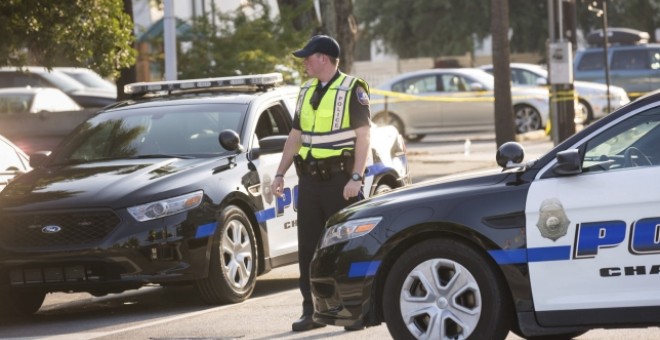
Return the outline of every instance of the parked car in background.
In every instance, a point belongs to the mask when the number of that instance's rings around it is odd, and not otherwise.
[[[257,283],[257,277],[274,268],[297,262],[297,220],[298,178],[293,167],[285,174],[286,184],[282,196],[277,197],[269,190],[290,131],[299,87],[282,86],[283,78],[279,73],[261,75],[129,84],[126,88],[131,99],[105,108],[78,126],[53,152],[30,154],[33,170],[11,182],[0,196],[0,315],[31,314],[38,310],[48,292],[85,291],[97,296],[137,288],[148,283],[192,283],[202,300],[210,304],[235,303],[248,299]],[[392,126],[372,128],[372,161],[365,172],[364,193],[367,198],[411,183],[403,139]]]
[[[624,88],[630,98],[636,98],[647,92],[660,88],[660,44],[654,43],[648,43],[649,33],[630,29],[620,28],[608,28],[608,42],[609,42],[607,59],[609,70],[610,84]],[[604,51],[602,44],[602,31],[598,31],[588,34],[587,39],[592,47],[577,51],[574,60],[574,79],[606,84]]]
[[[408,141],[421,140],[426,134],[443,132],[489,130],[494,130],[494,77],[482,70],[471,68],[457,68],[455,69],[428,69],[401,74],[385,82],[371,91],[372,106],[371,107],[373,120],[380,125],[394,125]],[[517,87],[512,89],[513,108],[517,133],[523,133],[542,129],[548,121],[549,109],[548,90],[540,88]]]
[[[66,94],[60,90],[55,88],[43,88],[23,87],[21,88],[0,88],[0,115],[9,114],[35,113],[46,112],[77,111],[83,109]]]
[[[610,107],[611,111],[608,111],[607,94],[607,86],[599,83],[582,81],[574,81],[574,88],[578,98],[578,107],[576,111],[576,122],[581,123],[589,123],[596,119],[598,119],[631,101],[623,88],[617,86],[611,85],[609,90],[610,94]],[[548,86],[548,72],[546,68],[540,65],[524,63],[511,63],[510,66],[512,83],[516,86]],[[478,68],[492,74],[493,65],[485,65]]]
[[[117,89],[115,84],[106,79],[102,77],[97,73],[92,70],[87,68],[65,67],[55,67],[54,69],[62,72],[73,78],[82,84],[87,88],[95,90],[107,91],[113,94],[117,94]]]
[[[58,88],[72,98],[79,105],[84,108],[94,108],[103,107],[116,102],[116,93],[111,93],[107,91],[92,90],[87,88],[79,82],[67,75],[57,70],[49,70],[43,67],[33,66],[22,67],[24,68],[6,67],[0,67],[0,88],[17,87],[51,87]]]
[[[21,149],[6,138],[0,135],[0,192],[4,189],[8,183],[18,175],[30,171],[29,158]]]

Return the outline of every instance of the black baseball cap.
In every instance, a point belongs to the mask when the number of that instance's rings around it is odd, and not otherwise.
[[[316,35],[311,38],[303,48],[292,53],[294,56],[300,58],[305,58],[315,53],[322,53],[335,58],[338,58],[340,53],[340,49],[339,45],[336,40],[329,36],[325,35]]]

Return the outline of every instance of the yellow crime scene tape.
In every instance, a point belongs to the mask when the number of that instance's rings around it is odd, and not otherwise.
[[[424,95],[412,94],[376,89],[370,89],[371,94],[379,95],[385,97],[381,99],[379,98],[369,100],[373,104],[378,104],[404,102],[415,101],[426,101],[449,102],[494,102],[494,91],[453,92],[446,92],[446,95]],[[539,98],[541,96],[512,96],[512,99]]]

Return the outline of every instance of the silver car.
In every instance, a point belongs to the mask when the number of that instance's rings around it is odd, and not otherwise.
[[[373,121],[380,125],[394,125],[408,141],[420,141],[426,134],[462,131],[493,131],[495,118],[494,107],[494,77],[482,70],[470,68],[459,68],[457,69],[428,69],[402,74],[387,81],[371,91]],[[524,133],[544,128],[548,121],[549,111],[548,90],[540,88],[514,87],[512,91],[513,108],[517,133]]]
[[[578,107],[576,111],[576,122],[581,123],[588,123],[600,118],[628,103],[630,100],[625,90],[621,87],[610,85],[610,109],[608,112],[607,93],[607,86],[599,83],[583,81],[574,81],[574,88],[578,97]],[[546,86],[548,83],[548,70],[539,65],[523,63],[510,63],[511,75],[511,80],[514,85],[527,86]],[[492,73],[492,64],[479,67],[487,72]]]

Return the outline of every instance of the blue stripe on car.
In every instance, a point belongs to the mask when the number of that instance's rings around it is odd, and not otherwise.
[[[216,222],[212,222],[204,225],[198,226],[197,229],[196,233],[195,238],[201,238],[210,236],[214,234],[216,227],[217,223]]]
[[[366,262],[356,262],[351,264],[349,270],[348,277],[351,278],[366,277],[375,275],[382,261],[368,261]]]
[[[276,217],[276,209],[274,208],[270,208],[268,209],[267,209],[256,212],[256,218],[259,223],[262,223],[268,221],[268,220]]]
[[[556,246],[554,247],[546,247],[526,249],[512,249],[492,250],[488,252],[494,260],[500,265],[511,264],[520,264],[532,262],[541,262],[565,260],[569,260],[571,253],[571,246]]]

